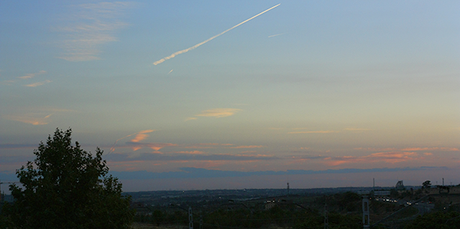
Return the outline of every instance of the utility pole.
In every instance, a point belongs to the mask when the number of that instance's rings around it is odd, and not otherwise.
[[[287,184],[287,195],[289,198],[289,181]]]

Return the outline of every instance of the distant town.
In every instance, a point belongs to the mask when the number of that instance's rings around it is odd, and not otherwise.
[[[420,228],[410,226],[415,225],[425,217],[440,217],[433,214],[448,214],[449,220],[456,223],[460,220],[460,185],[431,185],[431,181],[426,181],[419,186],[404,186],[403,181],[398,181],[394,187],[348,187],[301,189],[290,189],[288,182],[285,189],[229,189],[207,190],[175,190],[128,192],[122,193],[125,197],[130,198],[132,208],[136,210],[135,221],[132,228],[264,228],[410,228]],[[11,195],[2,194],[1,203],[14,201]],[[303,227],[310,224],[318,227]]]
[[[340,225],[344,228],[407,228],[420,217],[441,212],[457,212],[454,219],[459,220],[460,210],[460,185],[433,185],[428,181],[419,186],[404,186],[403,181],[398,181],[394,187],[347,187],[303,189],[289,189],[289,184],[283,189],[232,189],[210,190],[182,190],[131,192],[124,194],[132,197],[132,207],[136,209],[136,220],[137,224],[167,225],[174,224],[179,222],[184,225],[194,223],[201,226],[196,228],[216,228],[216,224],[223,228],[231,227],[246,228],[253,228],[275,225],[279,228],[300,228],[294,221],[300,221],[294,216],[300,212],[315,212],[316,216],[321,218],[322,228],[335,228]],[[234,217],[235,222],[225,226],[222,221],[226,217]],[[279,220],[269,216],[273,211],[278,211]],[[244,220],[231,214],[247,213]],[[260,221],[258,226],[247,224],[247,221]],[[350,224],[345,224],[338,219],[341,217]],[[284,220],[293,216],[293,221]],[[189,217],[195,219],[190,221]]]

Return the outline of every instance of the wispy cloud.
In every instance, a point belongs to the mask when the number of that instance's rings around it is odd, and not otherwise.
[[[359,173],[392,172],[415,171],[447,170],[447,167],[416,167],[394,168],[383,168],[361,169],[352,168],[319,170],[296,170],[276,171],[272,170],[260,171],[242,171],[222,170],[208,169],[192,167],[183,167],[179,171],[167,172],[160,172],[132,171],[129,172],[125,171],[112,171],[111,173],[115,176],[121,179],[166,179],[188,178],[186,179],[195,178],[228,177],[246,177],[253,176],[276,175],[290,175],[313,174],[315,175],[320,174],[342,174]]]
[[[134,138],[134,139],[131,140],[131,142],[139,142],[143,140],[148,137],[147,133],[150,133],[156,130],[144,130],[139,132],[138,132]]]
[[[411,147],[413,148],[408,148],[400,149],[403,151],[459,151],[459,149],[458,148],[442,147]]]
[[[154,62],[153,65],[157,65],[169,59],[171,59],[180,54],[185,53],[198,47],[218,37],[235,28],[259,16],[267,12],[280,5],[281,4],[278,4],[274,6],[250,18],[226,30],[208,39],[193,46],[188,48],[174,53],[169,56],[163,58],[159,60]]]
[[[23,86],[30,87],[36,87],[41,86],[48,83],[53,82],[49,80],[44,80],[46,81],[38,82],[34,83],[25,85]]]
[[[5,116],[5,118],[11,120],[29,124],[36,125],[45,125],[49,123],[49,118],[50,118],[52,114],[49,114],[45,116],[43,116],[40,114],[27,114],[23,115],[9,115]]]
[[[288,132],[288,134],[324,134],[333,133],[337,133],[340,131],[333,131],[327,130],[329,131],[302,131]]]
[[[229,148],[242,149],[248,149],[257,148],[261,148],[264,146],[260,145],[251,145],[247,146],[239,146],[231,147]]]
[[[220,147],[225,147],[233,145],[234,144],[230,144],[226,143],[224,144],[218,143],[199,143],[199,144],[184,146],[180,147],[183,148],[200,149],[206,149]]]
[[[359,132],[369,131],[371,129],[359,128],[355,128],[351,127],[349,128],[345,128],[344,131]]]
[[[167,75],[169,75],[172,71],[173,73],[173,69],[171,69],[168,73]]]
[[[194,116],[207,117],[214,117],[218,118],[231,116],[241,110],[242,109],[228,108],[219,108],[215,109],[211,109],[203,111],[201,111],[203,112]]]
[[[73,18],[74,21],[72,25],[61,28],[66,37],[62,45],[64,52],[60,58],[69,61],[86,61],[99,59],[98,54],[100,53],[99,46],[117,40],[114,34],[114,32],[126,26],[127,24],[119,20],[120,17],[123,11],[133,4],[129,2],[103,2],[99,3],[82,4],[75,7],[75,14]]]
[[[23,76],[17,77],[20,79],[30,79],[38,75],[44,74],[47,72],[43,70],[42,70],[37,73],[29,73]]]
[[[176,144],[170,143],[138,143],[134,142],[130,141],[132,142],[127,142],[124,148],[126,148],[127,147],[133,149],[133,151],[136,151],[143,148],[149,148],[155,151],[159,151],[161,149],[165,147],[172,146],[177,146]],[[117,147],[119,148],[123,148],[124,147]],[[155,152],[158,153],[160,152]]]
[[[218,108],[214,109],[211,109],[202,111],[200,114],[195,115],[195,116],[200,117],[212,117],[219,118],[231,116],[240,111],[241,111],[241,109],[231,108]],[[186,121],[195,120],[198,118],[194,117],[190,117],[185,120]]]
[[[274,156],[270,155],[258,154],[224,154],[208,153],[200,151],[195,150],[193,151],[186,151],[164,152],[142,153],[134,157],[128,154],[122,154],[118,153],[110,154],[110,157],[107,157],[112,161],[129,161],[133,160],[154,161],[174,161],[179,162],[202,161],[257,161],[276,160],[280,160],[281,158]]]
[[[270,38],[282,35],[285,33],[281,33],[279,34],[269,35],[268,38]]]
[[[310,131],[312,130],[302,131],[293,131],[287,133],[289,134],[324,134],[337,133],[345,131],[356,133],[360,133],[365,131],[369,131],[371,129],[359,128],[353,128],[349,127],[351,128],[345,128],[341,131],[331,130],[317,130]],[[293,128],[294,130],[299,129],[304,129],[302,128]]]
[[[380,162],[391,163],[393,164],[402,162],[419,160],[424,159],[424,157],[415,152],[380,152],[376,153],[373,153],[369,155],[363,156],[345,156],[327,157],[323,160],[329,165],[335,166],[347,163],[375,163]],[[425,155],[426,156],[432,156],[430,155]]]
[[[140,141],[144,140],[149,137],[148,133],[152,133],[156,130],[150,129],[147,130],[143,130],[117,139],[111,148],[110,152],[114,152],[116,148],[127,148],[125,147],[131,148],[135,151],[136,151],[142,148],[147,147],[157,151],[164,147],[169,145],[171,143],[140,143]],[[122,140],[123,139],[131,137],[131,136],[135,136],[132,139],[127,142],[127,145],[121,146],[117,146],[118,141]]]
[[[22,80],[29,80],[37,76],[48,73],[42,69],[41,71],[33,73],[28,73],[22,76],[17,77],[15,78]],[[32,83],[24,85],[22,86],[31,87],[35,87],[43,85],[51,82],[50,80],[46,80],[40,82]],[[1,84],[6,85],[11,85],[15,83],[16,83],[17,80],[8,80],[0,82],[0,86]]]
[[[363,148],[359,147],[361,148],[354,148],[355,150],[370,151],[460,151],[460,149],[453,147],[415,147],[399,148],[401,149],[395,148]]]

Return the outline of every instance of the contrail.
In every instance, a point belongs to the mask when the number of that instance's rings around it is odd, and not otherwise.
[[[166,60],[174,58],[175,56],[180,54],[185,53],[198,47],[216,38],[233,29],[257,17],[273,9],[274,8],[279,6],[281,4],[278,4],[274,6],[250,18],[226,30],[204,41],[186,49],[176,52],[172,54],[171,55],[154,62],[153,65],[157,65],[165,61]]]
[[[279,36],[285,34],[283,33],[279,33],[281,34],[276,34],[268,36],[268,38]]]
[[[169,75],[173,70],[172,68],[168,73],[167,75]]]

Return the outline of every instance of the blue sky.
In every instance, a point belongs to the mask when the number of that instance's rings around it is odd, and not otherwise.
[[[123,177],[125,190],[276,187],[283,187],[290,178],[292,187],[332,187],[338,185],[371,185],[372,177],[383,178],[382,185],[394,185],[399,178],[417,185],[427,179],[460,183],[455,174],[459,172],[460,99],[460,27],[457,1],[391,1],[371,2],[357,1],[335,2],[265,0],[261,1],[142,1],[120,2],[80,1],[3,1],[0,14],[0,180],[12,179],[11,174],[28,160],[33,160],[33,149],[57,128],[73,130],[73,138],[91,152],[98,146],[102,148],[111,170]],[[220,182],[213,176],[186,176],[192,171],[213,174],[225,174],[227,182]],[[320,171],[320,175],[305,173],[289,175],[288,170]],[[157,64],[153,63],[192,46],[196,47]],[[184,174],[183,178],[160,176],[169,173]],[[258,16],[222,34],[221,33],[256,15]],[[314,183],[308,181],[319,177],[323,181]]]

